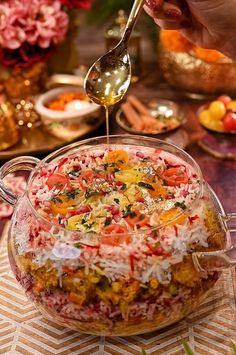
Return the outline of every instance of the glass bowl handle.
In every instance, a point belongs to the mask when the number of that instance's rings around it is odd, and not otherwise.
[[[232,242],[231,246],[228,249],[211,252],[197,252],[192,254],[193,263],[198,271],[202,273],[212,271],[220,271],[227,268],[236,266],[236,239],[234,239],[232,235],[236,233],[236,213],[230,213],[221,215],[222,222],[225,228],[226,232],[230,234]]]
[[[18,196],[12,191],[7,188],[4,183],[4,178],[8,175],[15,172],[24,171],[32,171],[40,162],[40,160],[36,158],[28,156],[21,156],[23,157],[16,158],[11,160],[3,165],[0,170],[0,197],[5,201],[11,204],[11,205],[15,205],[18,199]]]

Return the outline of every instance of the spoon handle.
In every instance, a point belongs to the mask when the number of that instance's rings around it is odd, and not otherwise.
[[[131,11],[129,17],[125,30],[120,43],[122,43],[122,42],[127,46],[133,29],[144,5],[146,1],[147,0],[135,0]]]

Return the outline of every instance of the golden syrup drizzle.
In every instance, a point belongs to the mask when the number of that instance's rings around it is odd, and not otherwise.
[[[106,124],[106,131],[107,145],[107,149],[109,149],[109,132],[110,134],[109,129],[109,108],[108,106],[104,106],[105,110]]]

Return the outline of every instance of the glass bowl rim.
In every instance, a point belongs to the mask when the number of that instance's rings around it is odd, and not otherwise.
[[[202,172],[198,164],[187,152],[171,143],[164,141],[160,139],[150,137],[133,135],[123,135],[109,135],[109,140],[116,139],[128,139],[137,141],[137,147],[140,143],[140,141],[145,142],[155,143],[164,146],[171,148],[176,150],[176,156],[178,152],[185,156],[191,163],[193,168],[197,175],[200,181],[199,190],[195,199],[191,201],[185,210],[183,210],[173,218],[168,221],[157,226],[143,229],[139,229],[136,231],[128,231],[128,235],[135,235],[144,233],[148,231],[159,230],[168,225],[172,223],[180,217],[188,212],[192,207],[203,195],[204,181],[203,177]],[[100,136],[98,137],[94,137],[79,141],[65,146],[48,155],[42,160],[38,164],[32,171],[28,179],[27,183],[27,187],[23,197],[26,195],[29,205],[37,220],[41,220],[48,225],[59,230],[63,231],[63,233],[69,234],[92,235],[92,233],[89,233],[77,231],[70,231],[63,227],[52,222],[45,217],[39,214],[33,205],[29,195],[30,190],[29,188],[33,180],[34,176],[43,166],[47,164],[47,161],[51,161],[55,159],[60,156],[62,157],[67,153],[78,147],[85,146],[90,143],[98,141],[104,141],[108,138],[105,136]],[[99,236],[102,233],[93,233],[93,235]],[[115,143],[113,144],[110,142],[111,145],[118,145],[123,143]],[[148,147],[148,145],[140,145],[140,147]],[[130,144],[131,146],[135,146],[134,144]],[[126,145],[130,145],[127,142]],[[119,235],[123,235],[120,232]],[[102,234],[106,236],[108,234]]]

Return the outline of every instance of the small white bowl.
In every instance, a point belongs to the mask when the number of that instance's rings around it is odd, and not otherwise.
[[[45,106],[50,102],[55,99],[61,94],[68,92],[79,92],[84,93],[83,87],[67,86],[57,88],[53,89],[41,95],[36,99],[35,108],[36,112],[40,115],[43,123],[49,131],[53,135],[65,140],[67,136],[66,131],[68,134],[68,141],[72,137],[76,137],[83,126],[86,125],[89,120],[99,114],[100,110],[100,106],[96,104],[89,102],[86,105],[81,99],[81,109],[72,111],[59,111],[50,109]]]
[[[36,101],[35,108],[37,112],[37,113],[41,115],[42,119],[44,119],[44,118],[58,121],[62,120],[63,121],[67,119],[77,118],[82,117],[91,113],[97,110],[99,107],[97,104],[93,103],[89,103],[87,107],[80,110],[74,111],[62,111],[52,110],[46,107],[46,103],[47,104],[54,99],[59,95],[68,91],[69,92],[83,92],[83,88],[77,88],[74,86],[68,86],[64,87],[53,89],[39,96]]]

